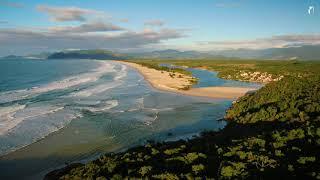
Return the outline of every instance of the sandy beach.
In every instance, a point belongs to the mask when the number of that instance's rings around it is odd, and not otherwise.
[[[161,90],[192,96],[228,99],[236,99],[242,96],[251,91],[257,90],[253,88],[233,87],[215,87],[195,88],[191,88],[187,90],[181,90],[185,87],[192,85],[190,81],[193,77],[178,73],[177,72],[174,78],[171,77],[169,72],[156,70],[157,69],[152,69],[135,63],[122,61],[116,61],[124,64],[129,66],[135,69],[142,74],[147,81],[155,88]]]

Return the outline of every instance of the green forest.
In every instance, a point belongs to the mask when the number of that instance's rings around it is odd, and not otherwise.
[[[106,154],[95,160],[86,164],[73,164],[61,169],[53,171],[46,175],[45,179],[151,179],[282,179],[320,179],[320,78],[319,63],[311,62],[284,61],[276,62],[226,62],[226,69],[218,70],[217,65],[223,62],[208,62],[204,61],[203,65],[222,73],[233,72],[228,64],[243,63],[236,69],[266,71],[270,73],[285,75],[281,80],[269,83],[254,93],[246,95],[240,98],[226,111],[225,119],[228,123],[225,128],[217,132],[203,132],[200,136],[187,140],[181,140],[174,142],[150,142],[146,145],[132,148],[124,152]],[[176,62],[174,64],[190,66],[192,62]],[[199,67],[198,60],[192,66]]]

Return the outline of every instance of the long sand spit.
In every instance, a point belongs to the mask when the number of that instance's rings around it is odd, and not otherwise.
[[[244,95],[249,92],[253,91],[258,90],[254,88],[238,87],[225,87],[219,86],[213,87],[195,88],[191,88],[187,90],[181,90],[185,87],[193,84],[189,81],[192,80],[192,76],[183,75],[185,74],[176,73],[174,78],[170,76],[170,73],[165,71],[161,71],[143,66],[135,63],[122,61],[116,61],[124,64],[129,66],[135,69],[142,74],[147,81],[155,88],[160,90],[172,92],[191,96],[206,97],[211,98],[232,99],[236,99]]]

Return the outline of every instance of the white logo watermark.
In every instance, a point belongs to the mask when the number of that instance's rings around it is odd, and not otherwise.
[[[309,6],[308,10],[308,14],[311,15],[315,13],[315,7],[313,6]]]

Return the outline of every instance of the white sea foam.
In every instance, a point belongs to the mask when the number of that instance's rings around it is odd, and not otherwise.
[[[144,120],[144,124],[148,126],[152,124],[152,123],[158,119],[158,113],[159,112],[155,113],[154,117],[145,118]]]
[[[127,73],[126,69],[128,68],[122,64],[121,70],[118,72],[116,74],[114,78],[115,82],[108,83],[104,83],[99,85],[88,88],[77,92],[71,93],[71,96],[74,97],[88,97],[94,95],[96,95],[102,93],[106,91],[114,88],[117,87],[122,84],[122,81],[118,81],[121,79],[125,77],[126,77]]]
[[[4,92],[0,93],[0,103],[11,102],[16,100],[20,100],[32,97],[55,90],[60,90],[72,87],[82,89],[67,96],[60,96],[56,99],[46,99],[45,102],[34,101],[29,101],[27,105],[21,105],[17,104],[6,107],[0,107],[0,136],[4,141],[4,146],[0,147],[0,154],[6,153],[13,150],[20,148],[46,136],[64,127],[76,118],[81,117],[81,109],[86,109],[92,112],[99,112],[116,111],[112,109],[118,106],[119,102],[115,100],[104,101],[101,97],[105,92],[122,84],[127,74],[127,67],[110,62],[99,62],[100,66],[92,71],[73,76],[41,86],[18,90]],[[105,81],[106,78],[100,78],[109,73],[113,75],[113,82]],[[74,104],[78,104],[79,106],[74,107]],[[99,81],[95,83],[91,83],[91,82]],[[7,147],[3,147],[6,145],[10,145]],[[85,85],[83,86],[76,86],[78,85]],[[90,97],[88,98],[81,98],[83,97]],[[119,69],[114,67],[120,67]]]
[[[116,100],[111,100],[107,101],[102,104],[98,107],[88,107],[84,109],[86,109],[92,112],[102,112],[113,108],[117,106],[118,106],[119,102]]]
[[[144,110],[151,111],[159,112],[166,111],[170,111],[174,109],[172,108],[144,108]]]
[[[74,101],[75,103],[83,105],[97,105],[101,103],[101,101],[99,100],[92,100],[82,99],[80,100]]]
[[[111,109],[118,106],[119,104],[120,103],[116,100],[109,100],[111,101],[106,101],[104,105],[104,107],[100,108],[100,111],[103,111]]]
[[[28,107],[26,107],[26,113],[27,117],[17,125],[8,131],[4,134],[0,135],[0,140],[2,137],[5,139],[5,143],[0,146],[0,155],[3,155],[15,150],[21,148],[34,142],[39,139],[43,138],[51,133],[59,130],[69,124],[73,119],[83,117],[80,113],[67,109],[63,109],[62,107],[57,107],[49,106],[51,107],[44,106],[39,107],[33,107],[28,110],[27,111]],[[17,116],[24,116],[22,111],[16,113]]]
[[[32,89],[26,89],[10,91],[0,93],[0,103],[10,102],[12,101],[19,100],[34,96],[39,94],[44,93],[55,90],[59,90],[68,88],[79,85],[85,83],[97,81],[100,77],[109,72],[113,72],[115,71],[114,67],[116,67],[112,64],[107,62],[102,62],[101,60],[99,67],[90,72],[81,74],[76,76],[72,76],[59,81],[56,81],[43,86],[31,88]]]
[[[41,116],[54,113],[63,109],[63,107],[51,106],[47,106],[29,107],[31,108],[24,106],[26,105],[12,105],[14,106],[5,107],[0,109],[0,135],[1,135],[5,134],[18,125],[18,124],[27,119],[30,119]]]
[[[152,112],[156,112],[156,113],[164,111],[169,111],[175,109],[173,108],[153,108],[145,107],[144,104],[144,97],[143,97],[136,99],[136,101],[135,108],[129,109],[128,111],[130,112],[140,110],[144,110]]]
[[[118,72],[117,76],[114,77],[114,80],[119,80],[127,76],[127,66],[123,65],[121,65],[121,69],[119,73]]]
[[[111,101],[107,101],[103,103],[100,107],[93,107],[95,108],[91,107],[90,107],[86,109],[92,112],[102,112],[113,108],[118,106],[119,104],[120,103],[116,100],[109,100]]]
[[[0,117],[6,116],[10,114],[15,113],[17,111],[25,108],[25,105],[21,105],[18,104],[14,105],[6,107],[0,107]]]
[[[76,92],[70,94],[72,95],[69,96],[76,97],[88,97],[90,96],[99,94],[106,91],[110,89],[112,89],[122,84],[119,82],[111,82],[113,83],[108,83],[99,85],[89,88]]]
[[[144,108],[144,97],[140,98],[139,97],[136,101],[138,107],[140,108]]]
[[[7,107],[1,107],[0,110],[0,135],[1,135],[6,132],[10,129],[16,126],[19,122],[16,122],[14,119],[14,117],[15,113],[25,108],[27,106],[23,105],[17,105],[19,104]]]
[[[137,104],[142,105],[143,107],[144,97],[140,97],[142,98],[139,98],[136,100]]]

